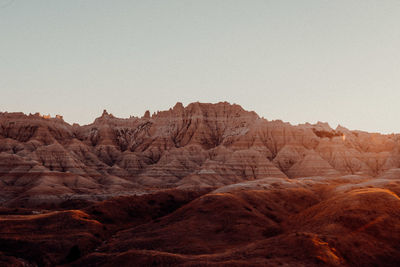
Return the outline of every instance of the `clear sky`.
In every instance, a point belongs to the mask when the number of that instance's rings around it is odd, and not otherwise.
[[[179,0],[140,1],[126,0],[0,0],[0,110],[60,114],[69,122],[90,123],[105,109],[119,117],[140,116],[148,109],[152,112],[169,108],[179,101],[186,105],[193,101],[210,102],[228,101],[242,105],[246,109],[255,111],[269,120],[280,119],[294,123],[326,121],[334,128],[338,123],[349,128],[390,133],[400,131],[400,0],[244,0],[240,1],[230,0]]]

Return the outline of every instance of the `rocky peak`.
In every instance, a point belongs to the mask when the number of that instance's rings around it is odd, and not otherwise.
[[[95,119],[94,124],[99,124],[99,123],[101,124],[105,122],[107,122],[113,119],[114,119],[116,118],[112,115],[114,114],[108,113],[106,109],[104,109],[102,115],[99,117]]]
[[[184,108],[183,104],[181,102],[177,102],[173,108],[173,110],[183,110]]]
[[[334,130],[330,127],[329,123],[325,122],[318,121],[314,126],[315,129],[321,131],[326,131],[328,132]]]
[[[105,117],[109,117],[111,115],[112,117],[112,114],[109,114],[106,109],[104,109],[102,115],[100,116],[104,118]]]
[[[150,111],[148,110],[147,109],[142,118],[145,119],[150,119]]]

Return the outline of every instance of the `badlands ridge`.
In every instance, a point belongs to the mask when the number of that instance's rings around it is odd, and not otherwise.
[[[117,118],[105,112],[91,124],[83,126],[67,124],[60,116],[52,118],[38,114],[0,113],[0,265],[33,266],[71,265],[76,266],[112,266],[121,265],[154,266],[321,266],[398,266],[400,262],[400,135],[386,135],[349,130],[340,126],[333,130],[327,123],[293,125],[279,121],[269,121],[236,105],[224,102],[219,104],[192,103],[185,107],[180,102],[169,110],[126,119]]]

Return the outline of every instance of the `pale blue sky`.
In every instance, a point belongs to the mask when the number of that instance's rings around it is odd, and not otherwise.
[[[351,129],[386,132],[400,132],[400,0],[290,0],[260,1],[252,0],[234,1],[180,0],[139,1],[69,0],[0,0],[0,110],[62,114],[67,122],[89,123],[105,109],[119,117],[141,116],[147,108],[152,112],[167,109],[179,101],[185,104],[196,101],[207,102],[227,101],[240,104],[246,109],[253,110],[268,119],[281,119],[295,124],[305,122],[328,121],[333,128],[339,123]]]

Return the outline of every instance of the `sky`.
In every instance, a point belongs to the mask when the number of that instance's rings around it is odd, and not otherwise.
[[[106,109],[117,117],[142,116],[145,111],[167,110],[179,101],[185,105],[196,101],[213,103],[223,101],[239,104],[245,109],[254,111],[269,120],[280,119],[293,124],[324,121],[335,127],[339,124],[351,129],[388,133],[400,133],[400,0],[241,0],[197,0],[146,0],[140,1],[124,0],[0,0],[0,111],[51,114],[61,114],[68,123],[89,124]]]

